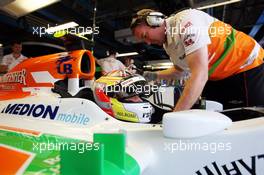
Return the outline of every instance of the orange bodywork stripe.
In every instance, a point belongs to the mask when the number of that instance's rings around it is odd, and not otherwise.
[[[14,92],[2,91],[4,92],[0,92],[0,100],[4,100],[15,99],[23,98],[29,96],[30,96],[30,92]]]
[[[28,134],[36,136],[40,136],[41,132],[39,132],[31,130],[23,129],[12,127],[4,126],[0,125],[0,129],[2,130],[6,130],[14,132],[20,132],[18,133]]]
[[[0,170],[1,174],[16,174],[26,161],[27,161],[30,156],[30,155],[27,154],[23,152],[17,151],[19,150],[14,150],[6,147],[0,146]]]

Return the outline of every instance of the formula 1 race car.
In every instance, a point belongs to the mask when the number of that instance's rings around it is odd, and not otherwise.
[[[221,113],[203,110],[191,110],[179,112],[166,112],[162,117],[162,113],[154,123],[150,117],[154,113],[152,104],[146,101],[138,101],[141,94],[130,93],[112,94],[106,87],[111,86],[109,79],[114,79],[115,83],[124,87],[128,84],[145,83],[141,76],[132,76],[127,79],[123,77],[118,80],[116,76],[101,77],[94,84],[95,63],[94,58],[90,51],[84,50],[75,51],[53,54],[29,59],[22,62],[0,78],[0,161],[0,174],[78,174],[101,175],[158,175],[162,174],[171,175],[178,174],[183,175],[197,175],[262,174],[264,170],[264,142],[261,138],[264,133],[264,108],[232,109]],[[128,109],[134,100],[137,111],[122,113],[122,108]],[[139,103],[146,104],[145,112],[140,111]],[[136,115],[142,112],[141,118],[136,121]],[[130,119],[121,122],[123,116]],[[139,96],[134,99],[128,98]],[[158,123],[162,120],[162,124]]]

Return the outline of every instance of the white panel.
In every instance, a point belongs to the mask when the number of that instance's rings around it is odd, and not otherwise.
[[[187,110],[185,111],[175,112],[165,113],[163,117],[163,130],[164,136],[172,138],[194,138],[212,134],[214,134],[217,132],[222,131],[232,125],[232,120],[223,114],[211,111],[201,110]]]
[[[53,83],[57,81],[57,79],[53,79],[55,78],[47,71],[41,71],[39,72],[31,72],[31,74],[34,79],[36,83]]]

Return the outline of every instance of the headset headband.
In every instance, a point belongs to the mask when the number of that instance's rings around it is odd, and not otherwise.
[[[139,11],[138,11],[134,17],[132,19],[131,23],[130,28],[133,28],[138,25],[144,22],[148,25],[152,27],[156,27],[160,25],[165,17],[162,13],[155,11],[151,9],[143,9]]]

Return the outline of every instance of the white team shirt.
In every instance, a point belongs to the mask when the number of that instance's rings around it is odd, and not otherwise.
[[[206,45],[210,44],[211,42],[210,38],[208,34],[208,30],[210,26],[216,19],[201,11],[193,9],[189,9],[180,12],[175,15],[170,17],[165,20],[166,24],[166,33],[167,41],[163,45],[165,50],[170,57],[170,59],[173,63],[173,64],[178,66],[185,71],[189,71],[189,67],[185,58],[189,54]]]
[[[8,66],[8,70],[10,70],[18,64],[24,60],[28,58],[26,57],[25,56],[21,54],[20,57],[16,58],[14,57],[12,53],[11,54],[5,55],[2,60],[2,64],[1,62],[2,65],[6,65]]]

